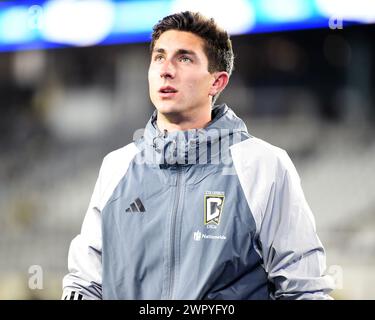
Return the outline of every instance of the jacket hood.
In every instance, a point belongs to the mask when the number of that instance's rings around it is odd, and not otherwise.
[[[221,104],[213,107],[212,112],[212,119],[205,128],[169,132],[166,130],[162,133],[157,125],[157,110],[155,110],[146,126],[143,139],[145,143],[144,151],[145,151],[146,160],[157,164],[174,165],[178,164],[183,165],[206,163],[210,163],[213,156],[219,155],[220,152],[212,152],[213,147],[221,149],[219,145],[228,144],[228,146],[232,144],[236,132],[238,137],[245,135],[249,137],[245,123],[225,104]]]

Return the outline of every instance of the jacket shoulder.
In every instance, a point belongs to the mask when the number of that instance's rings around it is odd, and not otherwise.
[[[140,151],[134,143],[129,144],[111,152],[104,157],[99,173],[99,176],[95,188],[94,193],[92,198],[93,206],[96,206],[100,211],[104,207],[110,197],[118,184],[127,171],[131,162],[139,151]]]
[[[122,165],[126,162],[130,162],[139,150],[134,142],[132,142],[118,149],[114,150],[110,152],[104,157],[103,161],[103,165],[110,166],[114,166],[114,165],[122,163]]]
[[[241,162],[244,167],[251,167],[258,166],[276,170],[294,170],[294,166],[288,154],[285,150],[259,138],[251,136],[252,137],[234,145],[231,148],[232,155],[235,161],[237,159],[242,159]]]

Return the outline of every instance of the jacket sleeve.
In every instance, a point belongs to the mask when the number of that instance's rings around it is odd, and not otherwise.
[[[259,236],[260,243],[264,265],[270,281],[274,287],[273,299],[332,299],[328,294],[333,288],[333,279],[328,275],[323,275],[326,267],[325,252],[323,246],[317,235],[314,217],[305,199],[298,174],[287,153],[283,151],[278,162],[275,181],[272,185],[262,221]]]
[[[70,245],[68,256],[68,267],[69,273],[63,278],[63,292],[62,299],[66,300],[97,299],[102,299],[102,288],[101,284],[102,274],[101,254],[102,248],[101,225],[101,215],[99,202],[102,194],[102,183],[103,169],[104,165],[102,164],[88,208],[82,225],[80,234],[73,239]]]
[[[139,151],[140,151],[134,142],[111,152],[104,157],[89,205],[83,222],[80,234],[72,240],[69,251],[68,258],[68,267],[69,271],[63,280],[63,292],[62,299],[102,299],[102,215],[103,209],[110,198],[119,182],[126,173],[132,160]]]

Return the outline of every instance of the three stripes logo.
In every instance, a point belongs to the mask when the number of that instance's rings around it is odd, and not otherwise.
[[[83,295],[77,292],[73,291],[68,293],[67,293],[63,299],[64,300],[83,300]]]
[[[130,207],[129,207],[124,211],[129,212],[137,212],[142,213],[140,212],[145,212],[145,208],[143,204],[139,198],[138,197],[135,201],[130,204]]]

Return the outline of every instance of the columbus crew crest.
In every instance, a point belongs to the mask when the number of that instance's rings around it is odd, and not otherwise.
[[[204,223],[205,225],[210,224],[219,225],[221,216],[223,210],[224,202],[225,197],[223,192],[212,193],[210,192],[206,192],[204,196]]]

